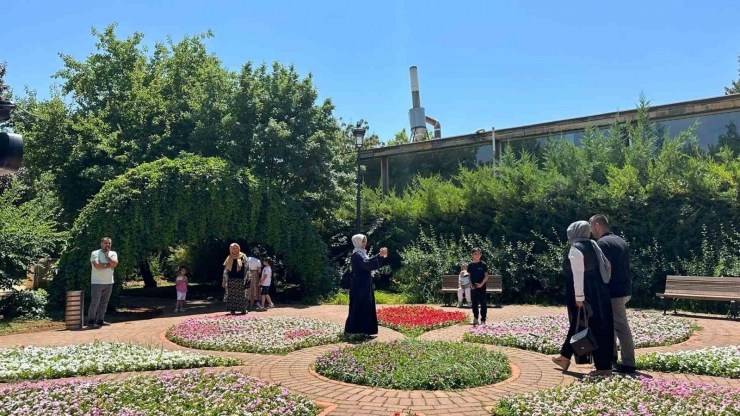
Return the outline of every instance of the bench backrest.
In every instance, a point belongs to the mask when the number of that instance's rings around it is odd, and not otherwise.
[[[681,276],[667,275],[665,293],[668,294],[687,294],[701,296],[725,296],[731,298],[740,298],[740,278],[736,277],[715,277],[693,276]]]
[[[458,275],[442,275],[442,289],[452,289],[458,287]],[[502,284],[502,277],[499,275],[489,275],[489,278],[487,282],[487,289],[503,289]]]

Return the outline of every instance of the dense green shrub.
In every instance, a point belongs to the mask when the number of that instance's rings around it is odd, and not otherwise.
[[[46,318],[46,308],[48,300],[47,292],[42,289],[34,291],[26,290],[15,292],[8,296],[0,299],[0,315],[2,315],[7,319],[42,319]]]
[[[647,102],[643,102],[635,119],[627,123],[617,123],[608,131],[587,131],[578,147],[566,140],[552,138],[539,148],[506,147],[499,162],[474,168],[463,166],[454,175],[419,177],[401,193],[384,197],[378,189],[366,189],[363,195],[363,216],[369,224],[377,224],[372,239],[374,246],[386,246],[404,254],[392,264],[409,295],[425,301],[436,296],[437,275],[457,271],[453,266],[469,248],[463,236],[478,235],[493,247],[483,254],[491,266],[503,275],[505,284],[504,298],[508,301],[552,300],[563,293],[560,268],[568,224],[602,212],[610,218],[615,232],[625,237],[631,246],[635,305],[657,305],[654,294],[663,289],[666,274],[740,275],[740,238],[730,231],[740,218],[740,160],[732,145],[737,139],[730,124],[722,148],[705,151],[699,148],[692,128],[673,137],[649,120]],[[433,227],[437,246],[426,241],[429,227]]]
[[[149,254],[182,243],[202,243],[216,239],[225,240],[244,240],[269,246],[282,255],[287,271],[296,276],[304,295],[310,296],[332,289],[332,280],[326,276],[326,247],[300,204],[283,198],[277,193],[263,188],[248,172],[220,159],[192,156],[175,159],[163,159],[129,170],[126,174],[106,183],[102,190],[83,210],[73,226],[69,248],[60,259],[58,276],[53,280],[50,292],[52,302],[61,302],[66,290],[88,289],[90,282],[89,252],[98,248],[100,237],[109,236],[113,238],[113,248],[119,255],[119,264],[116,270],[118,281],[137,272],[139,261],[148,258]],[[227,251],[214,260],[220,265]]]
[[[21,198],[22,190],[17,178],[8,190],[0,195],[0,289],[7,290],[20,284],[22,280],[26,278],[28,267],[43,258],[48,257],[58,252],[62,247],[67,233],[58,231],[57,211],[54,206],[53,196],[48,192],[42,190],[32,199],[22,202]]]

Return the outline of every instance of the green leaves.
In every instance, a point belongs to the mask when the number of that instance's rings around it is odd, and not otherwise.
[[[41,258],[50,256],[61,249],[67,233],[57,231],[57,211],[52,206],[51,195],[41,193],[38,197],[25,202],[21,202],[21,190],[17,179],[12,186],[0,196],[0,290],[10,290],[14,286],[19,285],[26,277],[26,273],[29,266],[35,263]]]
[[[18,130],[25,135],[27,153],[26,164],[35,175],[54,171],[55,180],[69,223],[105,183],[132,168],[164,157],[174,158],[184,154],[219,157],[239,167],[250,167],[253,176],[260,179],[266,188],[281,192],[302,203],[314,220],[327,221],[342,201],[351,182],[339,178],[351,171],[352,162],[337,156],[345,146],[330,100],[320,102],[311,75],[301,76],[294,67],[278,64],[254,66],[247,62],[238,74],[226,68],[216,55],[208,53],[206,41],[214,35],[210,32],[157,43],[151,52],[145,47],[143,34],[137,32],[125,38],[117,38],[113,24],[100,31],[91,31],[96,40],[96,51],[82,59],[62,54],[64,68],[55,75],[63,83],[50,100],[38,102],[33,92],[19,102],[22,108],[39,115],[38,119],[20,120]]]
[[[705,151],[698,147],[695,125],[682,132],[671,132],[649,120],[649,102],[641,96],[636,117],[628,122],[615,122],[609,130],[589,130],[584,133],[579,147],[567,139],[555,138],[522,146],[506,146],[498,164],[467,167],[448,151],[390,159],[390,179],[412,183],[401,192],[384,198],[377,189],[366,189],[363,194],[363,216],[368,224],[378,224],[371,240],[376,246],[385,246],[402,253],[402,261],[394,277],[417,302],[436,298],[441,275],[457,271],[454,258],[469,236],[480,236],[482,245],[491,244],[493,248],[484,255],[490,265],[499,269],[504,279],[504,299],[510,301],[555,300],[562,292],[562,261],[565,230],[570,223],[600,213],[607,214],[616,233],[626,237],[632,248],[633,302],[646,306],[656,303],[654,294],[662,289],[666,274],[740,275],[732,264],[740,263],[735,234],[729,231],[740,219],[740,139],[736,125],[728,123],[717,148]],[[352,218],[353,213],[348,211],[343,218]]]
[[[215,239],[226,240],[244,239],[271,247],[283,257],[289,273],[297,275],[303,292],[309,296],[331,289],[332,284],[325,275],[326,247],[301,206],[277,192],[267,188],[247,170],[239,168],[221,159],[192,156],[176,159],[163,159],[142,165],[109,182],[81,212],[73,227],[69,250],[65,252],[60,262],[60,271],[50,290],[53,301],[60,302],[66,290],[85,289],[89,287],[89,253],[99,247],[99,239],[106,235],[112,237],[115,251],[119,252],[119,264],[116,270],[117,280],[136,272],[140,261],[147,258],[150,252],[164,250],[171,246],[186,243],[200,243]]]

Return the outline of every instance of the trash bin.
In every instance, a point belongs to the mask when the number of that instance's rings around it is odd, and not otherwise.
[[[70,330],[83,328],[84,308],[84,291],[68,291],[66,300],[65,317],[66,328]]]

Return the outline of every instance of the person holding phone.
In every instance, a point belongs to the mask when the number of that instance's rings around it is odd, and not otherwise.
[[[360,334],[367,338],[377,335],[378,331],[378,324],[372,277],[371,272],[380,269],[385,264],[388,254],[388,248],[381,248],[378,255],[371,257],[366,253],[367,236],[360,234],[351,237],[354,248],[351,258],[351,265],[352,275],[349,299],[349,312],[345,327],[345,334]]]

